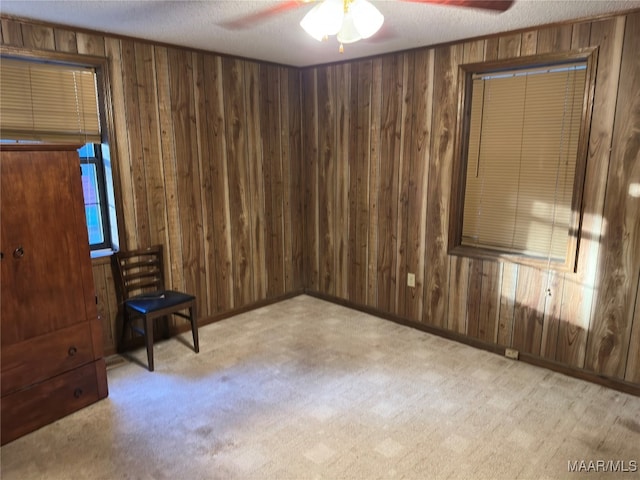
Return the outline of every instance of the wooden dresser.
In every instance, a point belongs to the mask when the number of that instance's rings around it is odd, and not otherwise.
[[[1,444],[9,442],[107,396],[106,370],[103,355],[101,322],[98,318],[86,224],[79,161],[75,145],[2,145],[0,151],[0,221],[1,281],[0,285],[1,357]]]

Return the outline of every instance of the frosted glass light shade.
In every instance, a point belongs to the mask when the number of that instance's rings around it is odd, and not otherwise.
[[[323,40],[326,36],[337,34],[340,30],[343,23],[344,13],[344,9],[342,0],[324,0],[313,7],[304,17],[300,23],[301,27],[312,37],[319,41]]]
[[[355,42],[362,39],[362,37],[356,28],[355,25],[353,16],[351,10],[345,14],[341,29],[337,34],[337,39],[340,43],[344,43],[346,44]]]
[[[349,6],[349,13],[351,13],[353,19],[353,23],[360,36],[365,39],[370,37],[380,29],[384,21],[384,17],[375,6],[365,0],[356,0]]]

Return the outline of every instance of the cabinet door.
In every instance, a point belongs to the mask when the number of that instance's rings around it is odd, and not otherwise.
[[[90,262],[78,157],[75,151],[4,151],[0,151],[0,177],[1,239],[0,248],[2,252],[0,300],[1,318],[1,342],[3,346],[12,344],[87,320],[86,289],[93,285],[85,285],[84,265]]]

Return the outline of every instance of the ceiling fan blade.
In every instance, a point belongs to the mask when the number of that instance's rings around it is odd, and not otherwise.
[[[238,30],[242,29],[249,28],[277,14],[299,7],[315,0],[287,0],[259,11],[221,24],[225,28]]]
[[[513,4],[515,0],[400,0],[406,2],[423,3],[436,4],[446,6],[453,6],[497,11],[502,12],[508,10]]]

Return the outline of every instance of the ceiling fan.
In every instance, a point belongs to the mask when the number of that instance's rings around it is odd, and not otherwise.
[[[229,22],[223,24],[226,28],[239,30],[249,28],[276,15],[295,9],[310,3],[316,4],[304,17],[300,23],[301,27],[311,36],[317,40],[323,40],[332,35],[336,35],[340,45],[340,52],[343,53],[343,44],[350,43],[373,36],[381,27],[385,18],[369,0],[285,0],[277,4]],[[515,0],[397,0],[403,2],[420,3],[503,12],[512,6]]]

